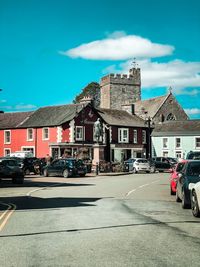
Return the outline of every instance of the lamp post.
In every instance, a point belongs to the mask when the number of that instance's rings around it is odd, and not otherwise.
[[[151,132],[152,132],[151,130],[154,126],[155,125],[152,118],[149,116],[148,115],[145,119],[145,125],[149,126],[148,127],[148,158],[151,158],[152,154],[151,143],[152,145],[151,138]]]

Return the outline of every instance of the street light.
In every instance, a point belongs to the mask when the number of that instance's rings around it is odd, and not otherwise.
[[[151,135],[152,129],[154,126],[155,125],[152,118],[149,116],[147,117],[145,117],[145,125],[149,126],[148,127],[148,152],[147,150],[148,154],[148,158],[151,158],[152,155],[151,142],[152,144],[151,139]]]

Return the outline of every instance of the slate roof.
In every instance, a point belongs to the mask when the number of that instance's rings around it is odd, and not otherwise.
[[[167,121],[161,124],[157,124],[154,129],[152,135],[153,136],[168,136],[183,135],[196,135],[200,136],[200,120],[187,120],[183,121]]]
[[[128,127],[126,126],[135,127],[133,126],[140,127],[147,127],[144,122],[145,121],[136,115],[133,115],[126,111],[122,110],[108,109],[100,108],[97,110],[99,115],[101,116],[104,121],[110,125],[117,126],[121,126]]]
[[[0,129],[12,129],[16,128],[33,114],[35,112],[11,112],[13,113],[7,112],[9,113],[0,113]]]
[[[35,127],[44,127],[57,126],[62,124],[73,119],[76,115],[76,114],[82,110],[83,106],[82,104],[70,104],[66,105],[54,106],[49,106],[40,108],[32,114],[32,116],[25,122],[20,126],[24,128]]]
[[[170,94],[166,95],[149,99],[147,100],[141,100],[134,103],[135,111],[135,113],[139,116],[143,115],[142,114],[142,110],[144,107],[145,111],[148,111],[148,117],[149,115],[152,119],[155,116],[159,109],[168,97],[169,95]]]

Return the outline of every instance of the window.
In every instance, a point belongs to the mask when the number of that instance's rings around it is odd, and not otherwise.
[[[175,141],[175,146],[176,148],[180,148],[181,146],[181,138],[176,138]]]
[[[166,120],[176,120],[175,116],[171,113],[169,114],[168,115]]]
[[[48,140],[49,138],[49,128],[43,128],[43,138],[42,139],[44,140]]]
[[[179,159],[180,158],[182,158],[182,152],[180,151],[175,151],[175,157]]]
[[[136,144],[138,143],[138,135],[137,130],[134,130],[133,133],[133,143]]]
[[[168,148],[168,138],[163,138],[163,148]]]
[[[120,128],[122,129],[118,129],[118,139],[119,143],[128,143],[129,140],[128,135],[129,132],[128,129],[124,128]]]
[[[5,130],[4,133],[4,143],[6,144],[10,144],[11,142],[11,131],[9,130]]]
[[[80,141],[83,140],[84,140],[84,127],[82,126],[76,126],[76,140]]]
[[[30,154],[34,155],[34,147],[27,147],[29,146],[25,147],[26,146],[22,147],[21,148],[22,151],[32,153]]]
[[[200,149],[200,137],[196,137],[198,138],[195,138],[195,147],[198,149]]]
[[[11,149],[9,148],[5,148],[4,151],[4,155],[5,157],[10,155],[11,151]]]
[[[167,151],[163,151],[163,157],[168,157],[168,152]]]
[[[142,144],[146,144],[146,131],[144,130],[142,130]]]
[[[29,129],[27,129],[27,141],[32,141],[33,139],[33,129],[31,128]]]

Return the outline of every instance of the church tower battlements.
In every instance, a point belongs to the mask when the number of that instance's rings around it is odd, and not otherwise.
[[[129,75],[123,74],[110,74],[101,78],[100,84],[101,90],[101,108],[116,109],[122,109],[122,105],[129,103],[133,103],[139,100],[141,100],[141,82],[140,69],[135,67],[129,70]]]

